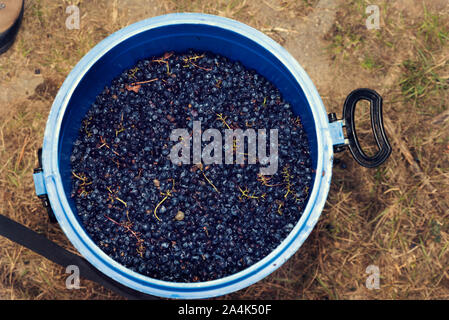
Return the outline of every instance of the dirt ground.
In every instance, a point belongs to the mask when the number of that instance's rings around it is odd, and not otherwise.
[[[48,222],[45,211],[34,194],[32,172],[36,164],[36,151],[41,146],[47,117],[54,97],[69,71],[95,44],[116,30],[142,19],[166,13],[188,11],[211,13],[236,19],[257,28],[283,45],[307,71],[322,97],[328,112],[335,112],[340,116],[345,97],[354,89],[365,86],[374,89],[383,96],[385,125],[394,151],[387,163],[376,169],[366,169],[357,165],[348,152],[338,154],[327,204],[315,229],[299,251],[277,271],[258,283],[222,298],[249,299],[449,299],[449,255],[448,251],[449,211],[449,47],[449,3],[445,0],[416,1],[412,0],[354,0],[350,1],[328,0],[248,0],[244,1],[230,0],[109,0],[75,1],[27,0],[23,24],[14,47],[0,57],[0,212],[30,227],[70,250],[75,251],[58,226]],[[121,299],[116,294],[86,280],[81,281],[81,290],[68,290],[65,286],[66,275],[62,268],[7,240],[0,238],[0,299]],[[369,107],[361,102],[357,110],[358,131],[367,150],[374,150],[370,132]],[[81,23],[79,31],[65,28],[66,7],[72,4],[80,6]],[[366,286],[366,268],[371,265],[378,266],[380,275],[380,289],[370,290]],[[380,28],[368,30],[365,23],[369,16],[366,12],[367,5],[378,5],[380,12]]]

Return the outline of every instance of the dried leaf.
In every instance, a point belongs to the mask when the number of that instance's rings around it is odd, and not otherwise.
[[[133,92],[138,93],[140,88],[141,88],[141,85],[136,85],[132,86],[126,85],[126,89],[129,91],[135,91]]]

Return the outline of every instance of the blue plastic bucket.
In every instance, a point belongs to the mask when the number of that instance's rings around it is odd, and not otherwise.
[[[299,64],[284,48],[262,33],[244,24],[225,18],[202,14],[181,13],[161,16],[138,22],[113,34],[94,47],[73,69],[61,87],[54,101],[48,120],[45,132],[42,152],[43,172],[36,176],[36,190],[39,195],[47,194],[56,219],[71,242],[88,261],[106,275],[131,288],[152,295],[174,298],[203,298],[223,295],[246,287],[265,277],[278,268],[298,250],[311,232],[320,216],[328,194],[332,174],[333,146],[345,144],[341,122],[330,123],[321,99],[313,83]],[[77,135],[83,117],[97,96],[111,80],[124,70],[133,66],[138,60],[151,56],[159,56],[168,51],[184,51],[191,48],[215,52],[241,62],[247,67],[252,68],[272,82],[282,93],[285,99],[291,103],[295,112],[302,117],[304,126],[310,140],[311,154],[316,173],[308,202],[300,219],[288,236],[278,247],[262,260],[246,269],[230,276],[212,281],[192,283],[178,283],[162,281],[144,276],[126,268],[106,255],[91,239],[83,228],[77,216],[74,202],[71,198],[71,177],[70,158],[73,142]]]

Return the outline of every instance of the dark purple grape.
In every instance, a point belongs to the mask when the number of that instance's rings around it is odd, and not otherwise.
[[[300,118],[296,116],[277,88],[253,70],[248,70],[240,63],[215,54],[190,51],[182,54],[168,53],[159,58],[150,58],[137,62],[135,66],[125,71],[100,93],[83,119],[70,159],[72,167],[72,194],[81,223],[94,242],[113,259],[136,272],[159,279],[178,282],[206,281],[224,277],[245,269],[265,257],[283,241],[299,220],[307,202],[314,175],[309,148],[309,143]],[[215,128],[221,131],[228,128],[279,129],[279,156],[277,172],[271,176],[259,176],[260,164],[217,164],[198,166],[191,164],[178,165],[170,161],[170,150],[178,141],[169,141],[172,129],[185,128],[190,132],[194,121],[201,121],[202,129]],[[209,142],[202,142],[203,149]]]

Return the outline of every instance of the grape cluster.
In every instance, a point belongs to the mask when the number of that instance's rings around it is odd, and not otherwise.
[[[94,242],[113,259],[130,269],[153,278],[177,282],[192,282],[213,280],[239,272],[265,257],[283,241],[298,221],[306,205],[314,177],[308,140],[299,117],[294,114],[291,107],[282,97],[278,89],[255,71],[246,69],[241,63],[216,54],[189,51],[184,53],[167,53],[162,56],[138,61],[134,67],[124,72],[100,93],[83,119],[71,156],[72,178],[72,193],[80,221]],[[231,129],[279,129],[279,156],[277,173],[270,176],[259,175],[260,164],[174,164],[170,159],[170,151],[175,142],[169,139],[173,129],[184,128],[192,131],[193,121],[201,121],[202,128]]]

